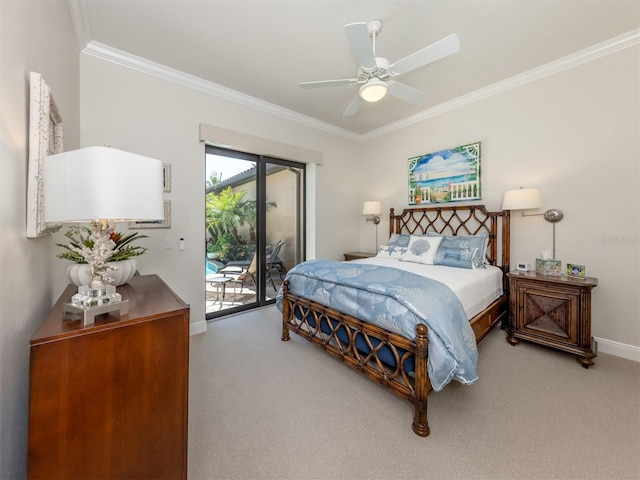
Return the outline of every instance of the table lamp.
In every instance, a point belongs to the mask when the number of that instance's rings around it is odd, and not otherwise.
[[[112,285],[107,284],[112,279],[108,272],[115,267],[107,265],[107,260],[114,252],[115,243],[110,238],[118,221],[149,221],[162,220],[164,216],[163,183],[163,166],[161,161],[109,147],[94,146],[49,156],[44,159],[42,174],[45,222],[70,223],[90,223],[93,247],[82,246],[77,249],[89,266],[90,285],[79,288],[69,303],[64,304],[64,313],[80,314],[84,325],[93,323],[96,315],[119,310],[121,315],[128,313],[128,300],[123,300]]]

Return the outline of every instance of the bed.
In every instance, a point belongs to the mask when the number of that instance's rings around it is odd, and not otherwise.
[[[372,259],[349,262],[315,261],[303,262],[289,272],[278,295],[277,304],[282,313],[282,341],[289,341],[291,331],[308,340],[334,357],[414,405],[413,431],[420,436],[428,436],[430,432],[427,414],[427,402],[430,391],[442,389],[452,378],[466,384],[475,382],[474,346],[499,322],[506,322],[508,313],[507,280],[510,258],[510,219],[508,211],[489,212],[483,205],[406,208],[399,215],[391,208],[389,222],[390,244],[428,240],[444,246],[438,251],[455,251],[444,247],[445,241],[450,248],[458,240],[482,238],[483,244],[480,266],[476,253],[471,271],[498,271],[498,285],[492,297],[478,302],[476,297],[453,300],[437,307],[431,299],[428,304],[429,316],[423,316],[419,304],[425,296],[423,290],[416,296],[417,274],[397,269],[392,262],[386,262],[385,252],[390,246],[381,246],[379,255]],[[376,322],[385,315],[372,312],[372,305],[394,302],[393,310],[410,310],[412,331],[407,332],[407,326],[398,327],[394,322]],[[324,290],[317,287],[313,291],[299,282],[313,282],[347,292],[344,303],[337,300],[338,296],[309,295],[304,292]],[[349,277],[355,271],[353,282],[379,277],[389,279],[384,292],[374,292],[382,282],[371,281],[370,287],[348,282],[338,287],[332,283],[334,276]],[[439,296],[446,298],[440,282],[428,280]],[[445,262],[432,270],[462,271]],[[461,349],[452,353],[450,343],[467,343]],[[364,295],[386,294],[384,302]],[[314,278],[315,272],[322,272],[327,278]],[[443,373],[449,377],[443,379],[442,365],[452,369]],[[408,266],[410,262],[396,260],[397,265]],[[462,314],[465,323],[457,323]],[[406,297],[407,292],[413,292],[413,297]],[[406,259],[406,248],[401,255]]]

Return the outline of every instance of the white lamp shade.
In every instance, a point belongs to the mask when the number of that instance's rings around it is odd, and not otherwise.
[[[376,78],[370,80],[360,88],[359,93],[360,97],[364,100],[368,102],[373,103],[378,101],[382,99],[386,94],[388,90],[388,87],[386,83]]]
[[[535,188],[524,189],[523,187],[519,189],[506,191],[504,194],[502,208],[504,210],[517,210],[536,209],[542,206],[541,198],[539,189]]]
[[[45,157],[43,161],[44,222],[87,222],[104,219],[118,221],[162,220],[164,216],[163,183],[163,166],[161,161],[109,147],[89,147]]]
[[[381,202],[375,201],[365,201],[363,205],[363,208],[362,215],[380,215],[381,211]]]

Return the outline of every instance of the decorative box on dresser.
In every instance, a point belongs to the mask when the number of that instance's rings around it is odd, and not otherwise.
[[[189,358],[189,307],[156,274],[136,277],[116,290],[129,302],[129,312],[121,318],[108,314],[97,317],[94,324],[83,326],[80,320],[63,320],[63,303],[67,302],[78,288],[70,285],[63,293],[31,340],[28,466],[28,478],[127,479],[187,479],[188,364]]]
[[[579,361],[585,369],[594,364],[593,359],[597,354],[597,345],[591,335],[591,290],[597,286],[598,279],[591,277],[549,276],[530,272],[516,271],[508,273],[510,287],[510,316],[507,328],[507,339],[512,345],[516,345],[522,339],[576,354]]]
[[[375,253],[363,252],[351,252],[349,253],[344,253],[344,257],[345,261],[350,261],[360,259],[368,258],[376,256],[376,254]]]

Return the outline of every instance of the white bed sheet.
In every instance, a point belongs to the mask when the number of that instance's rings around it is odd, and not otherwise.
[[[377,257],[365,258],[351,261],[395,268],[430,278],[445,284],[453,291],[460,300],[469,319],[478,314],[503,294],[502,277],[502,269],[488,264],[485,269],[468,269],[437,265],[429,265]]]

